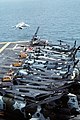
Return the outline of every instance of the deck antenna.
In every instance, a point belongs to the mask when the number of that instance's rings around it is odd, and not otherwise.
[[[40,27],[38,26],[36,31],[33,36],[31,40],[31,45],[33,45],[33,42],[37,40],[38,40],[37,34],[39,30]]]

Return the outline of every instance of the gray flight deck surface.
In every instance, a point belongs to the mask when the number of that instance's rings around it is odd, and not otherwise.
[[[39,93],[44,94],[42,93],[46,94],[50,94],[52,90],[53,91],[55,89],[55,91],[57,91],[57,87],[61,87],[62,86],[66,83],[67,83],[68,79],[62,80],[64,79],[57,79],[57,82],[56,79],[52,79],[51,76],[52,74],[53,76],[54,78],[55,74],[53,75],[52,72],[53,71],[46,70],[45,69],[46,73],[42,71],[38,71],[37,69],[35,70],[34,68],[34,72],[37,72],[37,74],[43,74],[41,75],[42,81],[41,78],[39,82],[38,79],[37,75],[33,74],[34,76],[27,76],[26,79],[27,79],[26,82],[24,78],[23,81],[21,77],[20,82],[24,82],[23,83],[20,87],[20,85],[17,86],[16,84],[15,87],[12,83],[12,90],[8,90],[8,89],[5,91],[18,95],[23,94],[23,95],[35,98],[38,94]],[[0,84],[2,84],[2,79],[4,75],[6,75],[7,72],[11,69],[13,69],[15,72],[16,74],[16,71],[21,67],[13,67],[12,64],[17,61],[21,61],[20,60],[24,62],[27,59],[23,58],[25,59],[20,59],[19,55],[21,51],[25,51],[24,50],[27,46],[31,46],[29,44],[29,42],[23,41],[19,41],[15,42],[1,42],[0,45]],[[52,83],[54,80],[55,85],[54,86],[55,88],[54,89],[49,88],[50,83]],[[75,118],[71,118],[70,120],[80,120],[80,115],[79,115]],[[20,90],[19,92],[17,89],[17,88]],[[47,76],[49,76],[48,80],[47,77]],[[31,80],[29,78],[31,77]],[[53,88],[53,85],[53,84],[50,85],[52,85]],[[57,96],[59,95],[57,94],[56,94]],[[64,60],[63,63],[64,65]],[[45,102],[44,100],[43,102]],[[27,51],[26,52],[27,54]],[[80,66],[80,63],[79,64]],[[32,78],[33,77],[33,80]],[[4,83],[5,85],[5,82]],[[8,84],[9,86],[9,83]],[[31,84],[28,84],[29,83]],[[60,89],[61,91],[61,88]]]
[[[18,52],[19,54],[22,49],[23,51],[23,47],[19,47],[22,45],[26,45],[28,43],[26,42],[23,41],[19,42],[4,42],[0,43],[0,77],[3,75],[5,75],[3,74],[7,72],[7,69],[10,69],[10,65],[14,62],[19,59],[18,56]]]

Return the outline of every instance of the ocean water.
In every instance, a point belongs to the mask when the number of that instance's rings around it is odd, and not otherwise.
[[[52,42],[57,42],[57,40],[64,40],[65,42],[69,42],[73,43],[76,39],[78,46],[80,43],[80,0],[1,0],[0,3],[0,41],[11,41],[24,40],[28,40],[32,38],[32,36],[35,32],[38,26],[40,26],[40,28],[38,34],[42,38],[47,39]],[[25,29],[21,30],[14,27],[12,26],[14,26],[20,22],[22,22],[22,21],[30,25],[30,27],[28,27]]]

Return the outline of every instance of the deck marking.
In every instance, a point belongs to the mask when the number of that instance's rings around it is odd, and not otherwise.
[[[15,50],[17,48],[18,44],[17,44],[11,49]]]
[[[10,43],[12,42],[7,42],[0,50],[0,54]]]

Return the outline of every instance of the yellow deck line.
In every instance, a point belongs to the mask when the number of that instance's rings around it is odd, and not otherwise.
[[[12,42],[7,42],[0,50],[0,54],[10,43]]]

